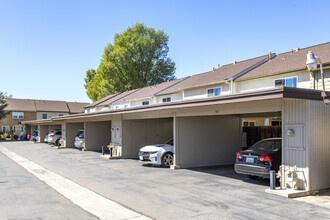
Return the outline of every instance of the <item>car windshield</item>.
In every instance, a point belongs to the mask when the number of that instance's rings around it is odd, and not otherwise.
[[[165,144],[173,145],[173,139],[171,139],[167,141],[163,144]]]
[[[249,149],[249,150],[260,151],[271,151],[275,152],[279,150],[281,147],[281,140],[262,140],[254,145],[250,148]]]
[[[83,136],[84,131],[83,130],[79,130],[76,136],[76,137]]]

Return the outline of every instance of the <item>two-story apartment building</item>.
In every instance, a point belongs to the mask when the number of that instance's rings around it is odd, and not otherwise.
[[[5,132],[9,133],[12,129],[17,135],[24,131],[24,127],[21,122],[34,120],[49,119],[55,117],[65,116],[65,115],[81,113],[84,111],[84,107],[90,103],[81,103],[73,102],[57,101],[43,100],[21,99],[17,99],[9,98],[5,99],[8,104],[6,111],[9,113],[6,118],[2,119],[0,123],[1,132]]]
[[[89,105],[86,109],[87,113],[53,118],[45,121],[41,120],[31,121],[27,123],[36,126],[41,130],[49,130],[49,126],[56,124],[62,127],[62,133],[68,145],[72,145],[74,129],[85,128],[85,146],[87,150],[92,149],[99,150],[111,142],[120,145],[122,158],[136,158],[141,147],[148,144],[162,143],[169,138],[174,138],[174,158],[172,169],[201,166],[233,164],[235,160],[235,152],[241,149],[242,139],[242,127],[245,119],[252,120],[245,123],[250,125],[253,119],[263,119],[255,123],[272,124],[270,118],[275,118],[274,125],[281,125],[283,178],[282,186],[295,189],[310,191],[330,187],[330,153],[329,149],[330,141],[328,133],[330,129],[330,106],[323,103],[320,90],[320,85],[319,69],[309,72],[306,67],[307,51],[313,51],[323,62],[326,90],[330,90],[330,42],[308,48],[300,49],[277,55],[272,53],[259,57],[243,61],[236,62],[215,68],[210,72],[199,74],[153,86],[111,95]]]

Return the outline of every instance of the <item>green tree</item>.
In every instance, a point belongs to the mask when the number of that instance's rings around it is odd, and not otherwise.
[[[6,98],[6,97],[3,92],[0,92],[0,120],[1,120],[6,117],[9,113],[10,112],[6,112],[5,109],[8,105],[4,98]]]
[[[101,62],[97,70],[91,69],[86,72],[85,87],[87,91],[87,95],[94,101],[111,94],[156,84],[169,80],[175,79],[175,64],[168,56],[169,49],[168,44],[169,36],[162,31],[147,27],[142,23],[137,24],[128,28],[124,32],[115,35],[113,44],[110,43],[105,47]]]

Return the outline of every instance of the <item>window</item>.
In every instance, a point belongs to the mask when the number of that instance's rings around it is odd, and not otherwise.
[[[297,88],[297,78],[296,76],[294,77],[290,77],[282,79],[276,79],[275,82],[275,87],[282,87],[280,86],[290,87]]]
[[[271,126],[281,126],[282,124],[282,122],[280,121],[271,121]]]
[[[13,112],[12,114],[12,118],[15,119],[24,119],[24,112]]]
[[[212,88],[207,90],[208,97],[220,96],[221,94],[221,87],[217,87],[219,88]]]
[[[127,108],[128,107],[127,103],[125,106],[124,104],[124,108]]]
[[[163,103],[167,102],[171,102],[171,97],[165,97],[167,98],[163,98],[162,101]]]
[[[64,114],[59,114],[59,116],[64,116]]]
[[[143,100],[142,105],[149,105],[149,101],[144,101]]]
[[[243,121],[243,127],[254,127],[255,125],[255,121]]]
[[[90,108],[86,109],[86,113],[90,113],[90,109],[88,109]]]
[[[10,126],[2,126],[2,130],[3,134],[4,132],[9,133],[10,131]]]
[[[43,113],[42,115],[42,119],[47,119],[48,116],[47,113]]]

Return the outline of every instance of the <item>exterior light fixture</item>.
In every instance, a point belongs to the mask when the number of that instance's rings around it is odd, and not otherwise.
[[[325,104],[330,104],[330,100],[326,98],[328,97],[327,96],[325,90],[324,75],[323,70],[323,66],[321,61],[317,56],[316,57],[312,51],[309,51],[307,55],[307,58],[306,65],[309,71],[312,71],[317,69],[317,62],[321,63],[320,64],[321,77],[322,83],[322,91],[321,95]]]

